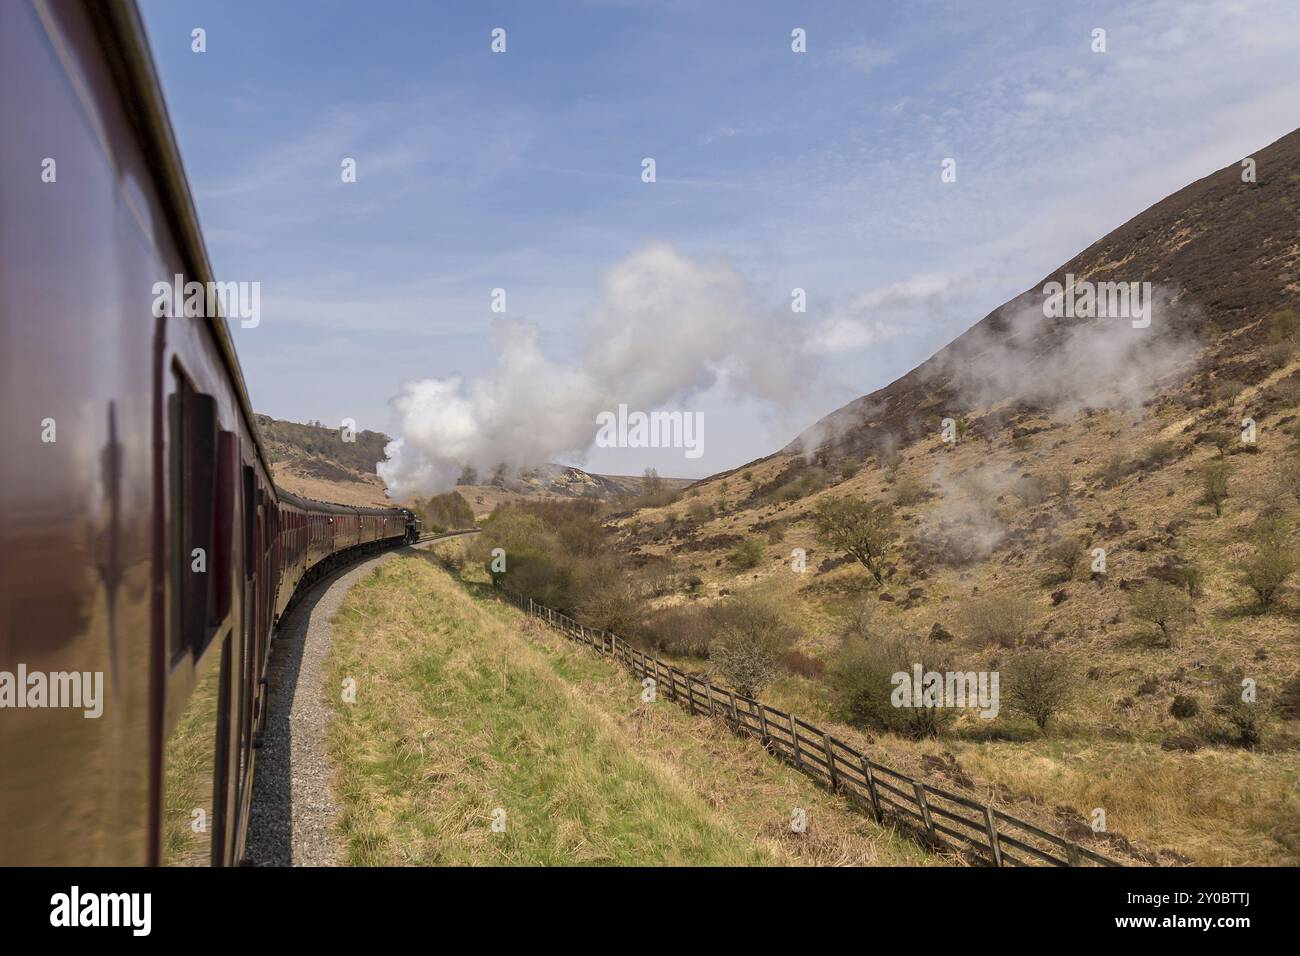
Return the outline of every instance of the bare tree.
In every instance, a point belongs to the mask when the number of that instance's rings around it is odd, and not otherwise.
[[[1200,473],[1202,485],[1202,501],[1214,507],[1216,518],[1222,515],[1222,503],[1228,496],[1228,487],[1229,469],[1226,462],[1214,461],[1201,466]]]
[[[1074,665],[1069,657],[1059,652],[1047,649],[1023,648],[1015,653],[1003,670],[1006,682],[1005,694],[1009,705],[1032,718],[1041,730],[1045,730],[1048,721],[1066,706],[1077,687],[1077,677]]]
[[[1131,594],[1130,603],[1134,614],[1140,619],[1155,625],[1159,628],[1166,646],[1173,646],[1182,625],[1192,617],[1192,606],[1188,595],[1181,589],[1163,581],[1152,581],[1143,585]]]
[[[870,572],[878,584],[883,584],[883,561],[894,541],[893,514],[885,504],[849,497],[831,497],[822,501],[813,513],[814,522],[819,536],[825,543],[852,556]]]

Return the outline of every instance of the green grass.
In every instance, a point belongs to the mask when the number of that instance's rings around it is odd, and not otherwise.
[[[692,718],[668,702],[642,703],[637,681],[592,651],[566,641],[488,595],[475,597],[427,558],[411,557],[387,563],[353,589],[335,620],[328,674],[335,713],[329,736],[346,861],[355,865],[741,865],[803,863],[919,864],[940,862],[903,837],[870,822],[833,795],[712,721]],[[812,824],[806,833],[791,833],[788,821],[795,807],[805,809]],[[347,676],[357,680],[357,702],[343,703],[334,691]],[[493,832],[493,812],[505,810],[505,830]]]

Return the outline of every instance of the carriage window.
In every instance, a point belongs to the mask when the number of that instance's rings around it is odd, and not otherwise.
[[[213,554],[210,569],[211,589],[209,603],[209,625],[218,626],[223,623],[230,611],[232,597],[233,537],[234,497],[239,477],[239,445],[237,436],[230,432],[221,431],[218,442]]]
[[[256,511],[254,477],[253,469],[248,466],[243,466],[243,503],[244,525],[244,565],[247,579],[251,580],[254,576],[256,567],[255,552],[255,529]]]
[[[213,553],[213,535],[217,446],[216,403],[212,397],[197,392],[177,368],[175,393],[168,399],[171,430],[172,504],[172,534],[174,558],[175,612],[170,648],[173,660],[188,649],[197,653],[207,644]]]

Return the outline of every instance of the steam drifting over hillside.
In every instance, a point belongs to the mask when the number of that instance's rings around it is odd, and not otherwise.
[[[471,381],[458,377],[407,382],[392,401],[401,435],[385,449],[389,458],[377,467],[392,496],[398,500],[450,489],[466,464],[488,474],[502,464],[520,470],[561,456],[582,456],[595,439],[597,414],[625,405],[643,412],[688,400],[722,381],[739,396],[779,401],[787,398],[810,377],[793,331],[775,310],[760,305],[746,280],[730,264],[689,259],[665,243],[645,245],[606,271],[600,304],[585,318],[577,359],[572,365],[553,361],[542,352],[539,325],[527,320],[501,320],[495,327],[497,365],[484,377]]]

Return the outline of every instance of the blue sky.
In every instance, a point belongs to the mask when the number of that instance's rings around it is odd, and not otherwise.
[[[581,342],[603,301],[602,277],[648,242],[666,243],[688,260],[725,264],[743,279],[754,308],[784,317],[780,348],[801,353],[788,391],[735,391],[724,373],[676,403],[708,415],[706,455],[688,462],[679,450],[557,450],[557,456],[606,472],[702,475],[772,452],[823,413],[904,373],[995,307],[1152,202],[1300,126],[1300,4],[1262,0],[1158,0],[1140,4],[1059,2],[849,3],[663,2],[481,3],[142,0],[141,6],[218,277],[262,282],[262,325],[234,333],[256,409],[280,417],[401,431],[389,403],[406,381],[459,377],[470,383],[498,368],[490,290],[507,289],[509,317],[535,324],[542,352],[559,363],[584,361]],[[808,314],[789,313],[791,288],[807,289]],[[357,159],[358,183],[340,181],[342,158]],[[507,53],[490,52],[492,28],[507,30]],[[808,53],[792,53],[790,31],[806,29]],[[641,182],[641,159],[656,159],[658,182]],[[192,28],[206,29],[207,52],[190,52]],[[957,182],[941,183],[940,163],[956,158]],[[1095,27],[1107,30],[1107,52],[1089,49]]]

